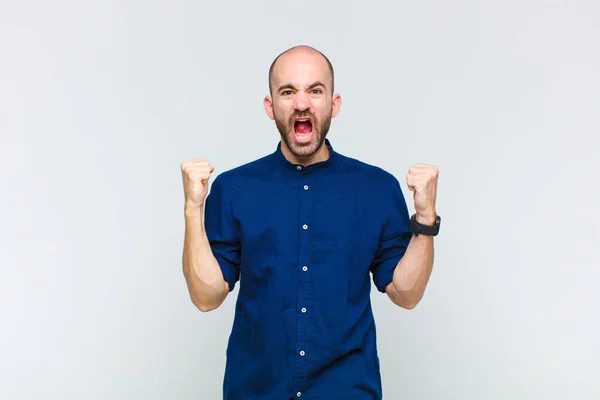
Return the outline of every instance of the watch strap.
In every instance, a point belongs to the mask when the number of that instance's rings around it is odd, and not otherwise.
[[[410,221],[410,226],[412,233],[416,236],[420,235],[431,236],[437,236],[439,232],[441,221],[441,217],[436,215],[436,220],[433,226],[421,224],[416,221],[416,214],[413,214]]]

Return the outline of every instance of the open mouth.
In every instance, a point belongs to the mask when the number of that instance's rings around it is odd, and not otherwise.
[[[307,141],[311,138],[313,131],[313,127],[312,120],[308,118],[304,118],[302,119],[298,119],[294,121],[294,133],[298,141],[302,142]]]

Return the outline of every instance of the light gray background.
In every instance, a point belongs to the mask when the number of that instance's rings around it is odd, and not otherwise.
[[[215,174],[275,150],[279,133],[261,109],[269,64],[280,51],[297,44],[310,44],[324,51],[333,61],[343,104],[329,136],[337,151],[386,168],[400,179],[412,212],[412,199],[404,181],[407,170],[416,161],[440,167],[438,211],[443,217],[433,275],[422,303],[410,312],[394,306],[384,295],[374,292],[385,399],[533,400],[600,398],[599,248],[600,8],[598,1],[470,1],[330,2],[68,1],[0,1],[0,399],[218,399],[237,289],[219,310],[203,315],[189,301],[181,268],[184,218],[180,163],[189,158],[206,157],[216,166]]]

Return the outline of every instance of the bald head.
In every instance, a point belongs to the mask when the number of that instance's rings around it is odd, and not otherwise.
[[[331,94],[334,90],[334,72],[333,67],[329,59],[321,52],[309,46],[301,45],[288,49],[275,58],[269,69],[269,89],[271,96],[273,93],[275,76],[280,68],[285,68],[289,63],[306,62],[322,63],[323,68],[326,68],[329,73]]]

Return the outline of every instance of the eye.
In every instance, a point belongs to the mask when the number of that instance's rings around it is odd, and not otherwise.
[[[318,89],[313,89],[312,93],[313,92],[315,94],[321,94],[322,92],[322,90],[317,88]]]
[[[286,91],[282,91],[281,94],[285,96],[286,95],[290,95],[292,94],[291,90],[284,90]]]

